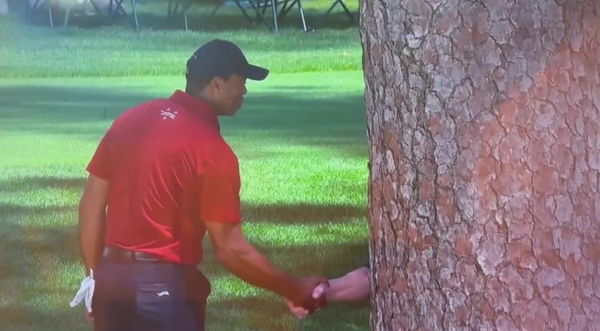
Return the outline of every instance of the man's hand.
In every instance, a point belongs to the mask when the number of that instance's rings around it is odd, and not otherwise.
[[[361,267],[350,272],[339,278],[332,279],[327,283],[319,284],[313,288],[312,296],[315,300],[319,299],[322,303],[329,302],[348,301],[365,300],[369,298],[370,288],[369,272],[369,267]],[[297,318],[304,318],[314,310],[307,309],[302,305],[288,300],[284,300],[289,309]]]
[[[314,289],[320,285],[324,285],[329,286],[328,279],[321,277],[307,277],[299,280],[299,286],[300,292],[298,298],[288,298],[297,305],[307,310],[311,313],[325,306],[326,305],[326,301],[324,296],[313,296]]]
[[[325,292],[329,286],[329,284],[327,280],[320,278],[313,277],[313,278],[304,279],[300,281],[309,280],[305,283],[310,286],[307,288],[312,288],[311,293],[311,297],[307,300],[312,302],[312,304],[316,306],[306,308],[302,305],[298,305],[289,300],[284,297],[284,302],[289,308],[291,313],[295,315],[297,318],[301,319],[307,316],[311,313],[318,310],[326,305],[327,303]],[[316,286],[312,286],[316,282],[312,279],[317,279]],[[307,309],[309,308],[315,308],[313,309]]]
[[[326,293],[328,290],[330,286],[329,284],[319,284],[318,286],[314,288],[313,293],[313,298],[322,298],[322,300],[327,300]]]
[[[295,305],[290,301],[289,300],[284,298],[284,302],[292,314],[298,318],[298,319],[302,319],[309,315],[309,311],[301,307]]]

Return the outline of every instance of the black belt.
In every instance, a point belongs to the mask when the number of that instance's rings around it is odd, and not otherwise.
[[[103,257],[108,260],[115,262],[123,263],[140,262],[165,262],[155,256],[144,252],[134,251],[112,246],[104,247]]]

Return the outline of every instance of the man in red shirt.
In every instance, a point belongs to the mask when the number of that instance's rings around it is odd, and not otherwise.
[[[264,80],[269,70],[249,64],[240,49],[232,43],[215,39],[199,48],[187,62],[186,91],[176,91],[170,98],[153,100],[131,108],[116,119],[101,141],[88,167],[89,176],[79,208],[79,229],[83,261],[87,271],[93,270],[95,282],[92,310],[96,330],[203,330],[206,300],[211,286],[196,266],[202,260],[202,238],[208,231],[218,261],[246,282],[277,293],[297,305],[312,310],[319,308],[319,301],[312,298],[312,290],[326,279],[317,277],[297,279],[274,266],[246,240],[242,232],[239,195],[240,181],[237,157],[220,134],[218,115],[235,115],[247,91],[245,85],[246,79]]]

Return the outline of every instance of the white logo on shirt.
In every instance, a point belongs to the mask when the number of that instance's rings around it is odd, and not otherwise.
[[[163,120],[166,120],[168,118],[172,120],[174,120],[176,117],[178,113],[177,111],[172,111],[170,110],[172,109],[168,108],[160,111],[160,116],[164,117],[163,118]]]
[[[158,297],[167,296],[171,295],[170,294],[168,291],[161,291],[163,292],[156,293]]]

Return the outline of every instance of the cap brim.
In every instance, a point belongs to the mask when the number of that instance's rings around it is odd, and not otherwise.
[[[265,79],[268,75],[270,71],[264,68],[249,64],[248,64],[243,73],[244,76],[249,79],[254,80],[260,81]]]

